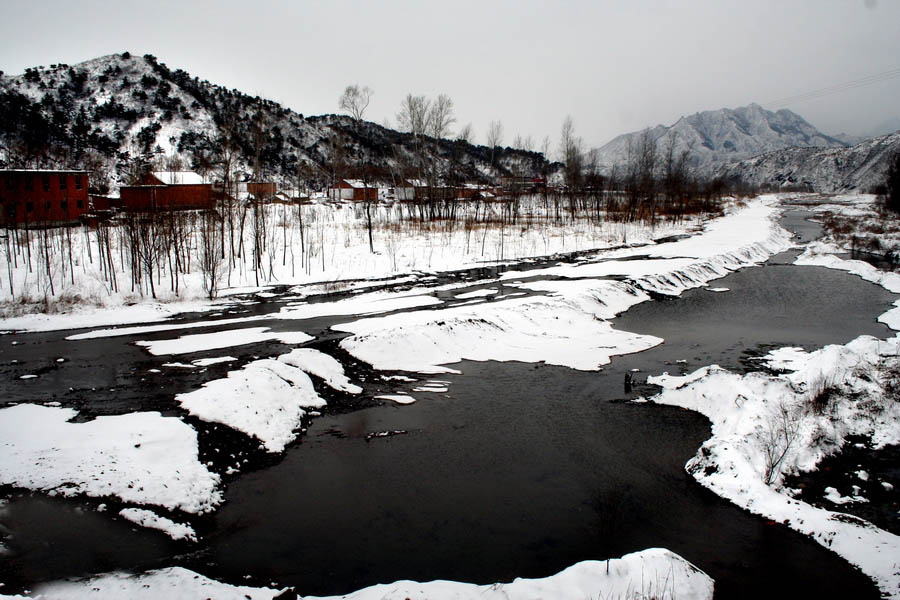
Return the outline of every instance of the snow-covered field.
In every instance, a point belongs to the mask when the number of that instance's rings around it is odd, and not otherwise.
[[[330,258],[347,269],[301,272],[291,284],[354,277],[387,277],[422,268],[426,248],[428,271],[479,265],[481,248],[497,244],[494,260],[639,241],[643,244],[612,250],[582,262],[502,275],[495,283],[529,292],[521,297],[500,296],[496,287],[458,296],[473,303],[444,308],[425,285],[402,292],[364,292],[336,303],[293,302],[267,318],[299,320],[327,315],[367,315],[334,327],[353,334],[341,341],[342,349],[377,368],[433,374],[452,371],[461,359],[539,362],[597,371],[615,355],[641,351],[663,342],[659,338],[615,330],[609,320],[655,293],[674,295],[702,286],[737,269],[758,264],[791,246],[790,234],[777,226],[778,198],[767,196],[730,209],[690,237],[656,245],[648,233],[612,227],[587,233],[564,227],[539,233],[486,231],[473,254],[466,231],[434,232],[426,241],[413,235],[383,254],[369,255],[363,229],[335,223],[322,236],[346,236],[347,244],[332,243]],[[782,485],[784,473],[813,468],[826,454],[837,451],[847,434],[867,433],[877,445],[900,443],[900,408],[885,396],[884,366],[898,360],[900,336],[885,341],[866,338],[808,353],[797,349],[777,349],[765,358],[768,366],[786,373],[737,375],[710,365],[681,378],[663,375],[649,379],[664,388],[654,402],[683,406],[705,414],[713,422],[713,434],[686,467],[700,482],[730,501],[811,536],[860,567],[887,595],[900,599],[900,544],[898,538],[858,519],[816,508],[794,499]],[[195,515],[213,510],[222,500],[219,478],[198,461],[196,432],[181,419],[145,412],[72,424],[75,410],[25,404],[0,410],[0,483],[54,494],[108,497],[139,506],[122,509],[119,516],[186,541],[197,538],[190,526],[150,511],[155,506]],[[311,375],[343,394],[362,393],[334,357],[309,348],[297,348],[281,356],[259,359],[176,399],[187,412],[202,420],[219,423],[257,438],[267,452],[280,453],[294,440],[311,410],[325,406],[312,384]],[[358,591],[351,598],[414,597],[637,597],[706,598],[712,595],[712,580],[679,557],[665,550],[649,550],[614,561],[580,563],[551,578],[485,586],[446,582],[420,584],[401,582]],[[111,574],[87,581],[46,584],[34,592],[46,598],[117,597],[275,597],[279,590],[227,586],[178,567],[134,576]],[[156,356],[229,348],[254,341],[273,340],[296,345],[313,339],[305,333],[277,334],[259,326],[207,334],[178,335],[179,327],[164,325],[122,329],[101,329],[72,336],[68,339],[171,332],[171,337],[141,343]],[[899,293],[900,276],[880,272],[867,264],[835,258],[836,247],[813,243],[797,261],[850,271]],[[126,323],[125,307],[109,320],[99,314],[5,319],[3,329],[52,329],[91,323]],[[378,396],[402,405],[447,389],[443,382],[418,385],[419,398],[399,393]],[[900,329],[900,307],[881,316],[886,325]],[[254,321],[249,317],[216,322],[236,327]],[[245,270],[238,284],[247,285],[254,277]],[[107,296],[114,307],[128,298]],[[301,299],[311,289],[293,291]],[[820,392],[830,391],[822,407]],[[144,318],[146,307],[133,309]]]
[[[596,223],[586,218],[558,222],[548,216],[553,211],[537,197],[522,201],[518,223],[498,223],[502,205],[490,204],[477,207],[481,221],[493,211],[497,220],[465,226],[467,211],[476,211],[475,205],[462,205],[458,223],[417,224],[400,218],[407,210],[399,205],[378,205],[373,208],[374,252],[370,252],[363,206],[352,203],[321,203],[300,206],[266,205],[260,227],[262,246],[258,269],[253,268],[254,229],[248,224],[242,239],[234,239],[233,246],[244,250],[233,262],[227,257],[218,263],[220,296],[265,290],[270,285],[315,285],[332,290],[342,289],[344,280],[390,278],[399,274],[440,272],[557,253],[651,243],[653,239],[694,230],[701,222],[691,217],[680,223],[660,222],[652,229],[641,224]],[[161,251],[154,272],[158,301],[151,301],[149,286],[133,285],[125,228],[112,228],[109,235],[112,267],[101,261],[101,242],[96,231],[85,228],[46,231],[46,241],[34,232],[19,232],[18,244],[0,244],[0,252],[8,263],[0,280],[0,305],[7,329],[28,330],[62,329],[161,320],[178,313],[215,308],[207,302],[200,257],[202,237],[198,226],[182,241],[191,259],[186,273],[179,274],[176,294],[172,272],[173,260]],[[42,251],[50,247],[49,267]],[[70,248],[72,260],[63,260]]]

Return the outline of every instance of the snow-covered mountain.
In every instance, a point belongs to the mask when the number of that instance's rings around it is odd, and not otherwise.
[[[799,189],[821,192],[850,191],[869,192],[876,186],[883,184],[890,159],[894,154],[900,152],[900,131],[895,133],[863,141],[849,148],[819,148],[797,147],[780,150],[720,167],[717,174],[727,179],[738,179],[752,185]]]
[[[370,122],[355,123],[350,117],[341,115],[306,117],[277,103],[209,83],[178,69],[172,70],[151,55],[134,56],[127,52],[102,57],[71,66],[62,64],[33,68],[18,76],[0,75],[0,166],[88,168],[95,173],[92,183],[105,181],[113,189],[128,179],[140,162],[159,161],[181,162],[177,167],[214,173],[220,166],[224,149],[233,155],[237,171],[247,173],[258,163],[268,178],[297,180],[298,172],[323,184],[338,164],[343,177],[359,176],[352,171],[365,164],[367,178],[385,180],[415,175],[417,143],[411,134],[401,133]],[[495,150],[454,140],[426,141],[430,153],[435,151],[439,176],[481,182],[504,174],[539,174],[548,164],[539,153],[508,149]]]
[[[673,139],[675,156],[688,151],[689,164],[703,174],[711,172],[722,164],[789,147],[844,147],[848,145],[838,139],[823,134],[797,114],[785,109],[773,113],[755,103],[745,107],[702,112],[681,118],[671,126],[659,125],[651,129],[621,135],[596,150],[598,162],[606,168],[627,164],[629,157],[629,148],[637,148],[639,140],[646,133],[656,140],[658,150],[664,153]]]

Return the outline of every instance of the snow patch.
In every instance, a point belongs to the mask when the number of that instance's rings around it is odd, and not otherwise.
[[[122,509],[118,514],[123,518],[143,527],[154,529],[164,532],[174,540],[184,540],[193,542],[197,541],[195,532],[191,526],[186,524],[177,523],[165,517],[160,516],[150,510],[133,508]]]
[[[374,397],[377,399],[382,399],[391,401],[397,404],[406,405],[411,404],[416,402],[415,398],[411,396],[403,394],[386,394],[384,395],[378,395]]]
[[[153,355],[174,355],[226,348],[269,341],[275,341],[287,344],[300,344],[310,341],[312,337],[302,332],[273,332],[267,327],[252,327],[254,328],[234,329],[211,333],[187,335],[174,339],[135,342],[138,345],[144,347]]]
[[[300,369],[323,380],[328,385],[336,390],[354,394],[362,393],[362,387],[352,384],[345,374],[342,364],[329,355],[314,349],[300,348],[279,357],[278,360],[292,366]]]
[[[306,413],[304,409],[325,407],[326,403],[316,392],[310,379],[302,370],[279,360],[265,359],[249,363],[240,370],[228,373],[227,377],[208,382],[198,390],[177,395],[175,399],[191,414],[205,421],[220,423],[259,439],[269,453],[282,452],[296,437],[295,431],[299,428]]]
[[[212,511],[222,500],[218,476],[210,472],[199,462],[196,432],[179,419],[150,412],[98,417],[86,423],[69,423],[78,413],[72,409],[23,404],[0,410],[0,483],[61,496],[85,495],[99,498],[116,497],[126,502],[155,505],[196,514]]]

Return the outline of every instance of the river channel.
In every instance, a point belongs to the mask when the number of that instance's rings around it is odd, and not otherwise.
[[[812,349],[865,334],[887,337],[891,332],[875,320],[896,297],[848,273],[791,264],[797,252],[788,252],[709,284],[727,293],[698,289],[635,306],[615,321],[616,328],[663,337],[666,342],[643,353],[615,358],[602,372],[580,372],[541,364],[464,362],[453,366],[463,374],[436,377],[448,383],[447,393],[419,393],[417,403],[401,406],[371,398],[391,389],[377,373],[339,353],[352,379],[363,380],[365,392],[359,401],[328,395],[329,407],[282,456],[261,455],[243,436],[187,418],[200,431],[203,459],[215,460],[216,448],[250,458],[248,469],[227,481],[225,505],[197,522],[199,544],[177,543],[96,510],[96,501],[54,499],[10,489],[0,491],[7,500],[0,513],[9,552],[0,558],[0,578],[11,592],[44,580],[121,569],[147,569],[178,564],[233,583],[290,586],[303,594],[341,594],[373,584],[408,579],[421,581],[445,579],[484,583],[550,575],[578,561],[613,557],[651,547],[665,547],[685,557],[716,580],[716,598],[879,597],[874,585],[842,559],[800,534],[739,509],[698,485],[683,467],[710,433],[708,420],[692,411],[629,401],[654,390],[640,383],[648,374],[686,372],[709,364],[749,371],[769,348],[788,345]],[[70,332],[10,335],[2,339],[0,381],[4,401],[57,401],[90,416],[144,410],[183,415],[171,398],[254,358],[285,353],[289,347],[271,344],[228,349],[236,364],[214,366],[204,373],[167,371],[161,378],[147,373],[166,362],[133,345],[134,337],[66,342]],[[338,336],[328,329],[337,318],[295,322],[257,321],[252,326],[293,327],[318,337],[313,346],[336,355]],[[787,212],[782,224],[804,240],[818,234],[802,212]],[[235,306],[232,316],[276,310],[279,304]],[[17,379],[22,373],[40,371],[42,376],[29,382]],[[627,391],[622,381],[632,371],[638,384]],[[372,432],[403,432],[373,439]]]

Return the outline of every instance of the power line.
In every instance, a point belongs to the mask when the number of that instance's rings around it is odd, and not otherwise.
[[[793,103],[811,100],[842,92],[883,82],[894,78],[900,76],[900,66],[890,70],[864,77],[854,80],[821,88],[800,94],[795,95],[782,98],[768,103],[769,106],[776,107],[781,107]]]

